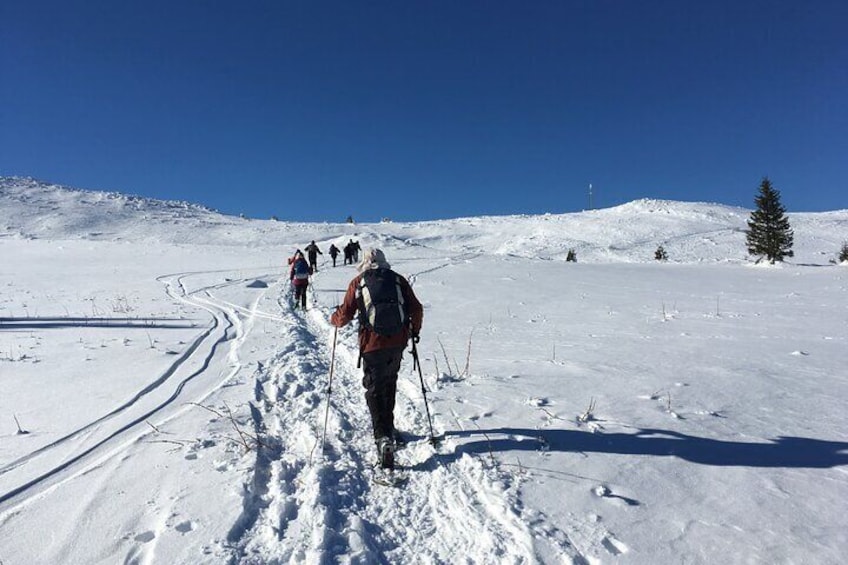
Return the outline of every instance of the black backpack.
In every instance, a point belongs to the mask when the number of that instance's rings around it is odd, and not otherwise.
[[[357,300],[360,325],[382,336],[392,336],[402,331],[409,324],[409,319],[407,309],[398,275],[389,269],[370,269],[362,275],[357,291]]]

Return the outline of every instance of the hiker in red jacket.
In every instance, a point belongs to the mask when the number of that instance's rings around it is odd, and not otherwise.
[[[360,357],[364,373],[362,383],[366,390],[365,396],[371,417],[373,433],[382,468],[394,468],[394,453],[398,436],[393,417],[398,375],[404,349],[410,337],[417,341],[423,319],[423,307],[416,297],[406,278],[392,271],[382,251],[378,249],[365,249],[362,261],[358,266],[359,274],[349,284],[343,302],[332,315],[330,321],[335,327],[342,327],[358,316]]]
[[[290,259],[290,270],[289,277],[295,292],[295,309],[300,304],[302,309],[306,310],[306,292],[309,282],[310,268],[301,251],[298,249],[293,258]]]

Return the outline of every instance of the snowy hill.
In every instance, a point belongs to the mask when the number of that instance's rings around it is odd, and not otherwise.
[[[321,240],[327,228],[336,234],[363,238],[374,245],[390,240],[454,251],[539,258],[564,261],[569,248],[576,250],[580,262],[651,262],[657,245],[663,245],[672,262],[746,261],[744,230],[750,211],[716,204],[642,200],[607,209],[556,215],[483,217],[411,223],[347,224],[309,224],[246,219],[224,215],[199,205],[175,201],[164,201],[119,194],[71,189],[27,179],[0,177],[0,237],[63,239],[88,239],[102,241],[149,241],[214,245],[287,245],[294,237]],[[827,263],[848,236],[848,210],[830,212],[789,214],[795,234],[795,263]]]
[[[114,239],[130,237],[136,225],[142,222],[147,222],[153,225],[162,224],[191,223],[220,216],[207,208],[186,202],[166,201],[129,196],[114,192],[89,191],[42,183],[33,179],[11,178],[0,178],[0,193],[3,215],[0,221],[6,233],[23,237],[63,239],[76,238],[99,238]]]
[[[714,204],[641,200],[613,208],[571,214],[466,218],[416,223],[312,224],[235,218],[192,204],[69,189],[30,180],[4,178],[0,180],[0,509],[1,565],[119,563],[135,564],[436,563],[500,564],[843,563],[848,551],[848,416],[843,403],[848,394],[848,268],[829,263],[848,236],[848,211],[791,215],[796,256],[781,267],[750,268],[743,239],[748,211]],[[420,375],[404,356],[394,420],[411,442],[397,457],[410,479],[402,488],[381,487],[370,480],[375,454],[361,382],[355,324],[336,331],[327,321],[356,270],[329,262],[327,247],[353,239],[381,247],[424,304]],[[314,238],[324,252],[310,286],[307,311],[293,309],[284,258]],[[658,243],[669,251],[669,263],[653,261]],[[564,261],[569,248],[577,250],[578,264]]]

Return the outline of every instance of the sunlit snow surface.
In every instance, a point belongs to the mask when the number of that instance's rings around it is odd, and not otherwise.
[[[848,234],[848,211],[789,215],[795,234],[795,257],[782,266],[753,266],[746,256],[744,231],[748,211],[719,205],[648,200],[577,214],[472,218],[418,223],[300,224],[228,217],[195,205],[80,191],[9,178],[0,180],[0,556],[1,564],[74,563],[842,563],[848,552],[848,366],[848,267],[831,264]],[[352,325],[338,332],[326,440],[321,447],[334,333],[327,319],[355,270],[349,266],[331,267],[326,249],[352,239],[383,249],[396,270],[409,277],[426,310],[420,352],[435,433],[445,440],[433,449],[419,379],[407,355],[399,387],[396,424],[414,440],[399,456],[411,478],[400,490],[378,486],[369,480],[373,453]],[[305,313],[292,309],[283,268],[285,257],[314,238],[324,252]],[[652,259],[660,243],[670,256],[664,264]],[[578,263],[564,261],[569,248],[577,251]]]

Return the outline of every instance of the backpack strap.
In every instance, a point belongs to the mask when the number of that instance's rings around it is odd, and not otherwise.
[[[367,275],[376,275],[375,271],[381,271],[392,277],[393,286],[396,294],[396,300],[392,301],[397,305],[399,312],[400,320],[408,319],[407,307],[403,289],[399,280],[400,276],[390,269],[375,269],[364,272],[360,279],[356,291],[356,300],[360,323],[360,327],[365,327],[373,330],[374,326],[374,320],[368,318],[369,314],[374,315],[377,314],[366,282]]]

